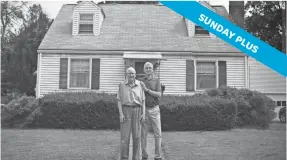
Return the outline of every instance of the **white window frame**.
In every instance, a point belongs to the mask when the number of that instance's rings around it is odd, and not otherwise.
[[[78,58],[74,57],[76,58],[68,58],[68,73],[67,84],[68,82],[67,87],[67,89],[91,89],[92,75],[91,76],[92,72],[92,58],[84,57],[76,57]],[[85,88],[87,87],[70,87],[70,82],[71,66],[71,61],[73,60],[88,60],[89,62],[89,87]]]
[[[95,26],[94,21],[95,15],[92,13],[79,13],[78,29],[78,34],[81,35],[94,35],[95,33],[94,32],[94,28]],[[92,15],[92,27],[93,25],[92,33],[80,33],[81,18],[81,15]]]
[[[211,34],[208,30],[207,30],[200,26],[195,24],[194,27],[194,36],[197,37],[211,37],[210,33]],[[206,34],[196,34],[196,27],[200,27],[207,31],[209,33],[205,35]]]
[[[198,88],[197,85],[197,63],[200,62],[198,63],[203,62],[213,62],[215,63],[216,75],[216,86],[214,87],[218,88],[219,86],[219,73],[218,60],[210,60],[196,59],[198,60],[194,60],[194,90],[197,91],[203,91],[207,89],[196,89]]]

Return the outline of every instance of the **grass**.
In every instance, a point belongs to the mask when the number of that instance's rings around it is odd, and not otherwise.
[[[255,160],[286,160],[286,125],[274,121],[268,130],[244,129],[236,129],[228,131],[184,132],[163,132],[163,149],[165,160],[185,160],[189,159],[196,160]],[[2,129],[2,160],[23,160],[44,159],[65,160],[63,159],[82,160],[90,160],[94,159],[101,160],[117,160],[120,140],[120,133],[116,131],[74,130],[20,130]]]
[[[20,160],[47,159],[62,160],[66,159],[79,160],[90,160],[94,159],[105,160],[116,160],[118,153],[119,145],[120,141],[119,136],[120,136],[119,132],[111,131],[93,131],[71,130],[12,130],[2,129],[1,137],[2,141],[1,152],[2,152],[1,159],[4,160]]]
[[[185,160],[189,159],[196,160],[257,160],[286,160],[286,125],[277,123],[271,124],[271,127],[267,130],[245,129],[237,129],[229,131],[205,132],[163,132],[163,149],[167,160]]]

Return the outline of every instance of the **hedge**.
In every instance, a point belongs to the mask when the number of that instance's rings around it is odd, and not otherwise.
[[[275,105],[272,100],[263,94],[258,92],[248,90],[225,87],[221,88],[208,90],[202,94],[196,94],[192,96],[170,96],[166,95],[161,98],[160,103],[162,126],[162,131],[180,131],[203,130],[221,130],[230,129],[236,127],[243,127],[247,125],[251,125],[263,127],[267,127],[274,117],[274,111]],[[13,103],[18,104],[18,101],[23,101],[30,98],[25,97],[2,108],[2,126],[11,127],[45,128],[66,129],[119,129],[119,117],[116,96],[112,94],[84,92],[75,92],[71,93],[68,92],[64,93],[56,93],[45,96],[38,100],[29,100],[24,104],[26,112],[15,112],[16,108],[22,111],[21,107],[11,107]],[[13,111],[18,114],[12,114]],[[22,121],[21,125],[17,124]]]

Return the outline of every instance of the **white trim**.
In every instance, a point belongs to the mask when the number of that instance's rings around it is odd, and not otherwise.
[[[68,68],[67,75],[68,73],[67,78],[67,89],[70,89],[70,67],[71,59],[69,56],[68,61]]]
[[[216,78],[216,85],[215,83],[217,89],[219,86],[219,71],[218,60],[216,60],[215,65],[215,72],[216,76],[215,74]]]
[[[91,85],[92,81],[92,59],[90,56],[89,63],[90,63],[89,66],[89,89],[91,89],[92,83]]]
[[[245,88],[248,88],[248,83],[249,85],[248,80],[248,60],[246,55],[244,59],[245,61]]]
[[[36,90],[37,94],[36,92],[36,97],[39,98],[40,96],[40,88],[41,84],[40,86],[41,79],[40,81],[41,77],[41,74],[40,76],[41,72],[41,65],[42,57],[42,53],[39,53],[38,55],[38,59],[37,74],[37,83],[36,88],[37,86]]]
[[[90,77],[91,73],[91,70],[89,70],[90,74],[89,72],[89,80],[90,78],[89,83],[90,83],[88,88],[84,87],[70,87],[70,74],[71,60],[80,60],[78,59],[83,60],[89,60],[89,66],[91,69],[91,57],[87,58],[80,57],[76,58],[72,57],[73,58],[69,57],[68,64],[68,82],[67,82],[68,84],[67,89],[91,89],[91,82],[90,84],[91,80],[91,75]]]
[[[197,60],[194,59],[194,91],[197,91],[197,86],[196,88],[197,84]]]
[[[218,73],[219,75],[218,66],[218,60],[206,59],[196,59],[194,64],[196,66],[194,67],[195,69],[194,73],[195,77],[194,75],[195,81],[194,79],[195,85],[195,91],[204,91],[207,89],[197,89],[197,62],[213,62],[215,63],[216,73],[215,72],[216,76],[216,88],[218,88],[219,82],[219,77]]]

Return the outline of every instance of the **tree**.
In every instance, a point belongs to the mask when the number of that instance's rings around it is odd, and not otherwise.
[[[18,25],[20,24],[17,22],[20,20],[25,21],[23,10],[23,7],[25,7],[27,3],[28,2],[20,2],[20,4],[17,2],[1,1],[1,36],[2,34],[1,39],[2,44],[8,41],[9,41],[9,36],[14,34],[11,29],[11,28],[15,27],[15,24]],[[21,26],[17,26],[19,27]]]
[[[248,1],[245,6],[246,15],[245,20],[245,28],[246,30],[267,43],[281,51],[283,51],[283,45],[282,41],[285,39],[284,36],[286,32],[286,24],[284,23],[283,14],[286,10],[285,3],[281,1]]]
[[[25,15],[26,20],[23,24],[18,33],[15,37],[11,38],[9,42],[5,44],[10,49],[6,49],[4,54],[1,55],[2,59],[2,68],[4,71],[1,78],[3,83],[11,83],[11,86],[19,90],[19,91],[28,95],[35,95],[34,89],[36,82],[36,78],[33,74],[37,67],[37,50],[41,42],[53,21],[43,12],[41,5],[35,5],[30,6],[28,11]]]

